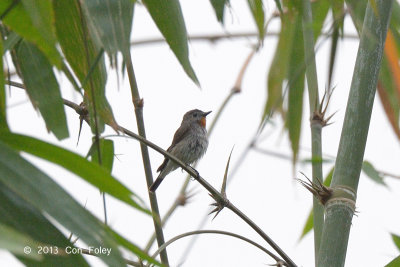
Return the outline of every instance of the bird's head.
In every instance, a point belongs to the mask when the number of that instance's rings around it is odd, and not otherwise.
[[[211,111],[207,112],[204,112],[200,110],[196,109],[189,111],[184,115],[182,123],[193,123],[197,122],[198,123],[203,127],[207,126],[206,125],[206,116],[211,113]]]

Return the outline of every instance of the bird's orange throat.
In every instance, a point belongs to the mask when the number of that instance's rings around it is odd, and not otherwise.
[[[200,125],[205,128],[206,126],[206,118],[204,117],[203,116],[200,120]]]

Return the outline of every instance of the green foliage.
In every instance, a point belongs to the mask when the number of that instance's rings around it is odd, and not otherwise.
[[[82,2],[84,9],[87,13],[87,17],[89,21],[89,27],[92,31],[92,36],[98,37],[94,39],[99,42],[99,46],[103,47],[107,53],[113,56],[119,51],[123,53],[125,56],[129,56],[130,44],[130,36],[132,25],[134,5],[134,1],[128,0],[88,0]]]
[[[163,35],[171,49],[174,53],[180,63],[188,76],[199,86],[199,82],[189,60],[188,38],[181,8],[178,0],[171,0],[167,1],[161,0],[143,0],[144,3],[158,28]]]
[[[59,68],[61,67],[61,57],[56,48],[56,40],[54,27],[53,23],[54,19],[54,15],[52,9],[52,1],[48,0],[39,1],[29,0],[24,0],[18,2],[5,16],[2,21],[7,26],[12,30],[19,34],[20,36],[36,45],[46,56],[51,63]],[[5,0],[0,2],[0,14],[2,14],[13,4],[14,0]]]
[[[17,65],[24,82],[27,92],[34,107],[40,110],[41,115],[45,121],[47,129],[52,132],[60,140],[69,137],[69,134],[66,121],[66,117],[60,91],[59,86],[50,63],[42,52],[32,44],[25,41],[20,41],[15,47],[15,52],[14,61]]]
[[[379,184],[387,186],[379,172],[375,169],[371,163],[367,161],[364,161],[362,165],[362,171],[370,178],[375,182]]]
[[[228,5],[229,5],[229,0],[210,0],[210,2],[214,10],[218,21],[223,24],[224,22],[224,14],[225,6]]]
[[[396,246],[399,251],[400,251],[400,236],[392,233],[391,235],[392,239]]]
[[[248,0],[248,4],[252,14],[258,30],[260,43],[261,42],[262,42],[264,38],[265,31],[264,29],[265,19],[264,8],[262,0]]]
[[[19,151],[23,151],[42,158],[57,164],[76,174],[101,190],[130,205],[146,213],[151,213],[143,206],[143,202],[139,197],[124,186],[117,180],[111,176],[111,171],[105,167],[110,167],[109,160],[106,160],[107,164],[104,167],[88,161],[84,158],[74,153],[64,149],[39,140],[31,137],[20,135],[5,133],[0,133],[0,140],[6,143],[10,146]],[[109,143],[105,146],[107,151],[111,151]],[[110,153],[105,153],[106,158],[110,156]]]

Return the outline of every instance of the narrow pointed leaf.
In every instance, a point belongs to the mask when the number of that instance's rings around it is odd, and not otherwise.
[[[22,76],[27,92],[34,107],[38,108],[46,124],[47,129],[53,133],[60,140],[68,137],[69,135],[66,121],[66,117],[59,87],[58,82],[55,77],[51,64],[40,50],[33,45],[25,41],[21,41],[15,48],[16,51],[14,60],[17,64]]]
[[[264,31],[265,17],[263,4],[262,0],[248,0],[248,4],[249,6],[258,30],[260,43],[261,42],[262,42],[264,38]]]
[[[392,233],[391,235],[392,239],[396,246],[399,251],[400,251],[400,236]]]
[[[224,23],[224,14],[225,6],[229,4],[229,0],[210,0],[211,4],[212,5],[216,15],[218,21],[222,24]]]
[[[396,267],[400,266],[400,255],[398,256],[389,263],[386,265],[384,266],[387,267]]]
[[[327,17],[329,11],[331,7],[331,1],[339,2],[342,1],[342,2],[345,0],[332,0],[330,1],[311,1],[312,15],[313,20],[312,21],[312,26],[314,34],[314,40],[316,41],[320,35],[322,28]]]
[[[281,29],[278,44],[276,48],[274,57],[272,62],[270,68],[267,79],[267,98],[262,119],[262,121],[272,112],[276,111],[274,110],[282,111],[283,94],[282,93],[283,88],[283,83],[286,77],[287,77],[290,54],[288,51],[291,51],[293,42],[294,35],[295,25],[291,20],[288,15],[281,16]]]
[[[0,222],[13,228],[22,233],[27,235],[35,240],[35,246],[30,246],[32,250],[31,254],[37,254],[37,251],[33,251],[38,247],[38,243],[42,246],[52,247],[54,249],[54,253],[46,254],[41,254],[45,257],[40,261],[40,266],[88,266],[81,254],[72,254],[60,256],[62,252],[61,249],[69,246],[73,247],[69,240],[36,208],[29,203],[24,199],[8,188],[2,183],[0,183],[0,203],[3,203],[0,207]],[[34,265],[33,261],[22,257],[18,257],[25,265],[30,266]],[[55,246],[59,248],[56,252]],[[29,245],[26,242],[24,246]],[[10,243],[13,240],[9,239]]]
[[[0,140],[17,150],[22,151],[37,156],[61,166],[81,177],[104,192],[130,205],[135,208],[148,214],[151,214],[144,206],[143,201],[135,194],[128,189],[112,176],[106,168],[100,167],[96,164],[88,161],[81,156],[67,150],[45,142],[31,137],[7,133],[0,133]]]
[[[44,256],[38,253],[38,247],[39,243],[34,240],[27,235],[20,232],[10,227],[0,223],[0,249],[8,250],[10,252],[17,255],[33,259],[37,261],[42,259]],[[32,249],[31,253],[25,253],[24,250],[25,247],[28,247]]]
[[[128,0],[86,0],[82,2],[87,15],[86,17],[93,34],[93,36],[96,36],[95,40],[100,41],[100,46],[104,48],[107,53],[113,56],[119,51],[127,56],[130,49],[130,37],[133,17],[134,1]]]
[[[294,40],[297,44],[292,47],[289,65],[288,68],[288,109],[286,121],[286,126],[288,130],[293,154],[293,163],[296,163],[299,147],[303,107],[303,101],[305,81],[305,73],[304,50],[302,23],[301,18],[299,15],[295,22],[296,26]]]
[[[379,173],[373,166],[370,162],[366,161],[364,161],[362,165],[362,171],[370,178],[375,182],[379,184],[387,186],[383,179],[383,178]]]
[[[6,113],[6,101],[5,86],[4,71],[1,71],[0,74],[0,130],[8,130],[7,118]],[[3,41],[0,37],[0,55],[4,55],[3,46]],[[0,70],[3,70],[3,60],[0,60]]]
[[[56,40],[53,22],[53,14],[51,9],[52,1],[48,0],[35,1],[33,0],[23,0],[14,6],[11,11],[9,11],[3,19],[2,22],[25,39],[36,45],[45,55],[51,63],[59,68],[61,67],[61,57],[56,47]],[[13,0],[2,0],[0,3],[0,15],[12,4]]]
[[[112,252],[109,256],[105,255],[99,255],[104,262],[111,266],[125,266],[125,262],[122,258],[115,241],[102,223],[92,215],[71,197],[49,177],[20,156],[12,149],[2,141],[0,141],[0,181],[7,187],[36,207],[46,213],[70,231],[74,233],[89,246],[112,248]]]
[[[68,63],[79,80],[85,91],[85,99],[90,115],[90,123],[93,134],[95,132],[95,127],[93,102],[95,102],[97,119],[98,133],[104,132],[104,123],[115,126],[115,120],[110,106],[105,95],[105,85],[107,77],[104,60],[104,56],[98,58],[101,53],[101,49],[93,39],[88,29],[87,23],[80,4],[79,0],[72,0],[70,1],[54,1],[55,24],[57,36],[62,50]]]
[[[114,159],[114,144],[112,140],[104,139],[100,139],[99,145],[98,146],[94,139],[93,142],[88,154],[88,156],[91,156],[91,161],[96,163],[108,170],[110,174],[111,173]],[[100,152],[101,160],[99,160],[99,156],[98,147],[100,147]]]
[[[189,56],[188,41],[185,23],[179,1],[177,0],[171,0],[167,1],[163,0],[142,0],[158,28],[163,35],[171,49],[174,53],[180,63],[188,76],[197,84],[199,84],[199,82],[189,60]]]

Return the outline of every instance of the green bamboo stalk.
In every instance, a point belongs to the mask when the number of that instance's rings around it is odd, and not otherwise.
[[[306,73],[308,89],[310,111],[311,129],[312,160],[312,181],[317,184],[319,179],[321,180],[323,176],[322,165],[322,161],[316,159],[322,159],[322,140],[321,136],[323,119],[321,116],[314,116],[319,110],[320,103],[319,99],[317,73],[315,58],[313,29],[312,26],[312,13],[310,0],[303,0],[303,4],[302,8],[304,45],[306,64]],[[315,263],[317,262],[317,257],[321,239],[322,232],[322,228],[324,221],[323,207],[315,196],[313,196],[313,209],[314,241]],[[319,118],[321,119],[314,119],[314,117]]]
[[[352,217],[354,213],[357,188],[364,154],[370,120],[386,36],[393,0],[375,0],[374,5],[368,4],[364,20],[359,47],[349,96],[346,111],[332,182],[333,195],[325,205],[325,218],[317,266],[344,266],[347,247]]]
[[[132,100],[134,105],[138,131],[141,137],[146,138],[145,128],[144,124],[143,113],[143,102],[139,95],[139,91],[137,85],[132,62],[130,51],[125,59],[130,85],[132,93]],[[164,238],[156,194],[149,192],[150,204],[153,216],[153,220],[157,241],[159,246],[161,246],[165,243]],[[151,169],[150,159],[147,146],[141,142],[140,146],[141,146],[142,157],[146,179],[147,187],[150,187],[153,182],[152,170]],[[167,252],[164,248],[160,254],[161,261],[165,266],[169,266]]]

